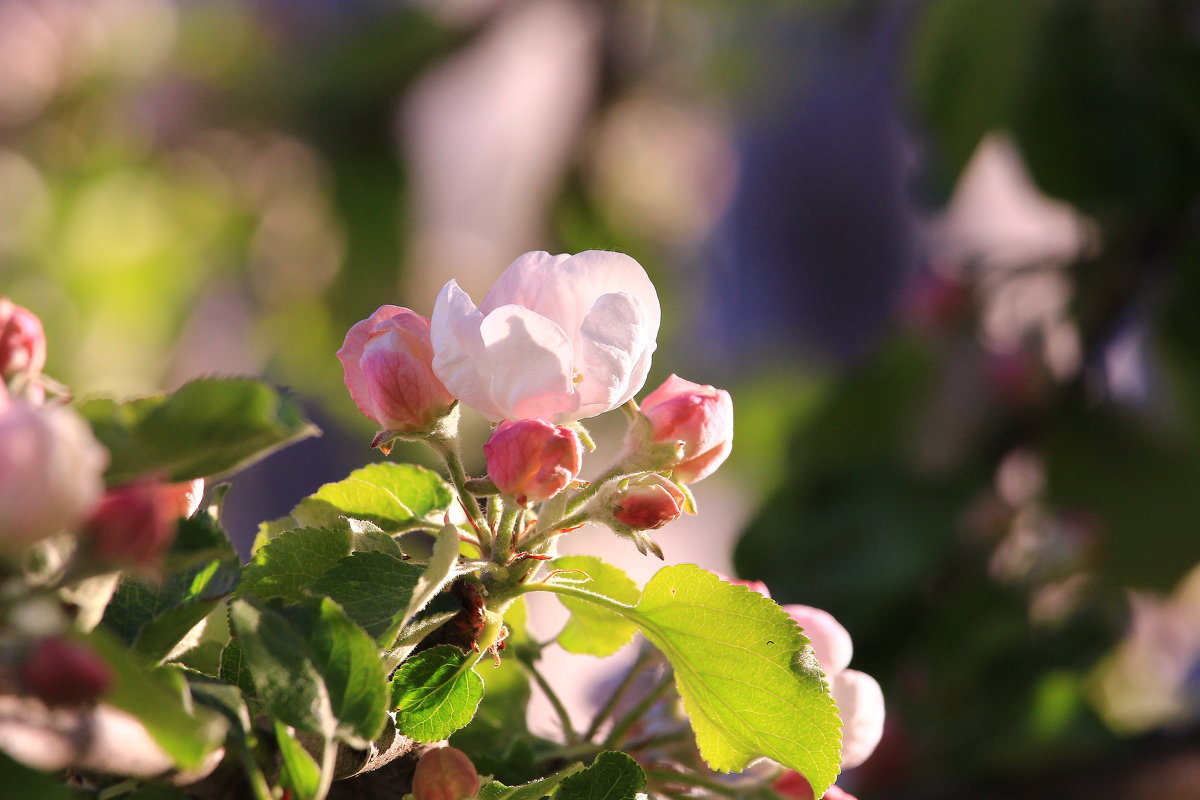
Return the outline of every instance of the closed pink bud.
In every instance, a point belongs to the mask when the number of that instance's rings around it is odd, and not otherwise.
[[[30,311],[11,302],[8,298],[0,297],[0,377],[7,378],[22,373],[32,378],[38,376],[44,367],[46,356],[46,343],[42,324],[38,317]]]
[[[658,529],[681,516],[686,501],[683,493],[674,483],[660,475],[651,474],[630,482],[628,486],[616,494],[613,500],[612,515],[615,520],[632,530],[649,530]]]
[[[565,488],[578,474],[582,465],[582,450],[579,438],[572,430],[537,419],[526,419],[512,422],[502,422],[484,447],[489,477],[502,493],[514,498],[523,506],[553,497]]]
[[[649,420],[652,429],[651,440],[658,443],[682,442],[682,456],[671,466],[673,478],[682,483],[693,483],[707,477],[723,463],[731,450],[733,433],[733,412],[732,401],[728,392],[706,385],[698,385],[672,374],[663,384],[648,395],[641,405],[641,412]]]
[[[34,406],[19,400],[11,400],[0,407],[0,555],[18,557],[37,541],[62,533],[74,532],[85,519],[103,493],[103,474],[108,462],[108,453],[95,439],[88,424],[69,407]]]
[[[448,746],[426,752],[418,762],[413,776],[412,793],[414,800],[472,800],[478,795],[480,784],[477,770],[467,755],[461,750]]]
[[[351,326],[337,355],[343,366],[345,383],[358,409],[387,431],[401,435],[428,432],[438,420],[449,412],[455,400],[432,371],[433,350],[430,340],[430,322],[408,308],[386,305],[379,308],[371,317]]]
[[[82,706],[94,703],[109,689],[113,679],[111,670],[99,655],[85,645],[59,637],[53,636],[36,641],[20,666],[19,675],[25,691],[52,707]]]
[[[141,481],[109,490],[94,511],[85,528],[93,556],[103,563],[126,564],[144,568],[156,567],[173,538],[178,518],[193,512],[199,501],[196,482],[189,482],[165,485],[154,481]],[[200,480],[200,493],[204,483]]]

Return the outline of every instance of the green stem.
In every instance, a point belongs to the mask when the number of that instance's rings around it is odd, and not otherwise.
[[[580,744],[581,740],[574,728],[565,706],[557,694],[533,663],[522,658],[518,658],[518,661],[538,685],[551,704],[558,718],[563,729],[567,745],[572,746]]]
[[[629,617],[633,607],[604,596],[572,586],[550,583],[537,583],[520,586],[517,590],[517,594],[523,594],[535,591],[544,591],[574,597],[599,605],[624,617]]]
[[[332,736],[325,739],[320,770],[320,782],[312,800],[325,800],[331,788],[336,768],[337,742]]]
[[[693,774],[676,772],[668,770],[646,768],[644,770],[647,780],[653,780],[668,783],[682,784],[706,789],[727,797],[737,797],[739,793],[736,788]]]
[[[566,516],[570,517],[576,515],[589,500],[608,482],[621,476],[624,472],[618,466],[614,466],[598,478],[594,480],[586,487],[581,490],[568,502]]]
[[[589,521],[589,517],[585,510],[561,520],[543,529],[540,523],[537,530],[520,543],[522,549],[531,552],[551,538],[560,534],[566,529],[574,528]]]
[[[517,503],[506,503],[503,508],[492,550],[491,557],[494,562],[500,564],[507,564],[513,555],[513,541],[514,531],[518,521],[524,510]]]
[[[624,736],[666,692],[674,682],[673,672],[668,671],[660,681],[642,701],[615,723],[602,745],[603,749],[614,749]]]
[[[476,497],[467,490],[467,477],[458,448],[457,439],[444,440],[431,438],[428,442],[431,447],[441,455],[446,465],[451,482],[455,488],[464,511],[471,521],[480,539],[481,545],[485,548],[489,547],[490,529]]]
[[[583,738],[586,741],[591,741],[597,734],[604,721],[610,715],[643,668],[652,658],[650,651],[643,649],[606,702],[595,714]]]

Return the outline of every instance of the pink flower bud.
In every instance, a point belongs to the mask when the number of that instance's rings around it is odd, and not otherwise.
[[[651,474],[630,482],[628,486],[617,493],[613,498],[612,515],[615,520],[632,530],[649,530],[658,529],[681,516],[685,502],[684,494],[674,483],[660,475]]]
[[[755,580],[746,580],[730,577],[717,573],[723,580],[731,584],[743,586],[770,599],[771,595],[770,590],[764,582]]]
[[[484,447],[489,477],[503,494],[514,497],[521,506],[553,497],[565,488],[578,474],[582,465],[582,450],[579,438],[572,430],[537,419],[501,423]]]
[[[831,693],[838,706],[843,725],[842,732],[842,769],[849,769],[862,764],[874,751],[882,736],[885,716],[884,699],[880,686],[871,676],[856,670],[847,669],[833,676],[830,686]]]
[[[641,412],[649,420],[652,429],[651,440],[658,443],[681,442],[683,446],[680,459],[671,465],[673,479],[683,483],[693,483],[707,477],[723,463],[731,450],[733,433],[733,409],[729,393],[710,386],[692,383],[672,374],[663,384],[648,395],[641,404]]]
[[[480,784],[478,773],[468,756],[461,750],[448,746],[426,752],[418,762],[413,776],[412,795],[415,800],[472,800],[478,795]]]
[[[387,431],[397,434],[416,434],[428,432],[437,421],[448,413],[455,400],[432,371],[433,350],[430,340],[430,323],[426,318],[406,308],[386,305],[380,307],[371,317],[352,326],[337,354],[344,371],[344,380],[353,400],[360,411]]]
[[[11,302],[8,298],[0,297],[0,377],[7,378],[22,373],[32,378],[37,377],[44,367],[46,356],[46,343],[43,328],[40,319],[30,311]]]
[[[852,657],[853,649],[851,637],[844,627],[829,613],[820,609],[804,605],[784,605],[782,607],[802,629],[810,641],[822,670],[829,679],[846,669]]]
[[[68,407],[33,406],[23,401],[13,400],[0,409],[0,556],[18,557],[37,541],[57,534],[76,531],[104,491],[102,476],[108,461],[108,453],[95,439],[88,424]]]
[[[154,481],[141,481],[113,489],[107,492],[92,514],[85,527],[94,558],[104,563],[128,564],[144,568],[155,567],[173,539],[177,520],[194,512],[203,491],[203,480],[164,485]]]
[[[99,655],[85,645],[55,636],[36,641],[20,666],[19,675],[25,691],[52,707],[89,705],[97,701],[108,689],[112,683],[112,671]]]

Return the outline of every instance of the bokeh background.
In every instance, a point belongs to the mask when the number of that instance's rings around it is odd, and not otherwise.
[[[201,373],[257,373],[291,389],[327,433],[234,478],[227,521],[247,545],[257,521],[285,514],[300,496],[370,460],[371,425],[349,403],[334,354],[347,327],[387,302],[430,313],[437,288],[454,276],[478,299],[507,262],[524,250],[622,249],[642,261],[660,288],[665,321],[651,386],[671,373],[732,389],[738,413],[735,453],[725,470],[696,488],[703,513],[660,536],[671,561],[693,560],[767,582],[777,599],[827,608],[853,633],[856,666],[880,679],[890,718],[878,753],[840,782],[863,800],[890,798],[1200,798],[1200,86],[1200,5],[1184,0],[828,0],[782,3],[723,0],[0,0],[0,292],[42,315],[50,340],[49,373],[80,393],[125,396],[172,388]]]

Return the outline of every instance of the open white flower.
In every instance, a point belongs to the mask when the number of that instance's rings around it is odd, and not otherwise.
[[[601,251],[554,255],[539,251],[521,255],[505,270],[478,308],[453,279],[441,291],[431,319],[434,373],[454,396],[492,421],[536,418],[559,424],[597,415],[624,404],[644,385],[661,320],[657,293],[641,265],[625,254]]]

